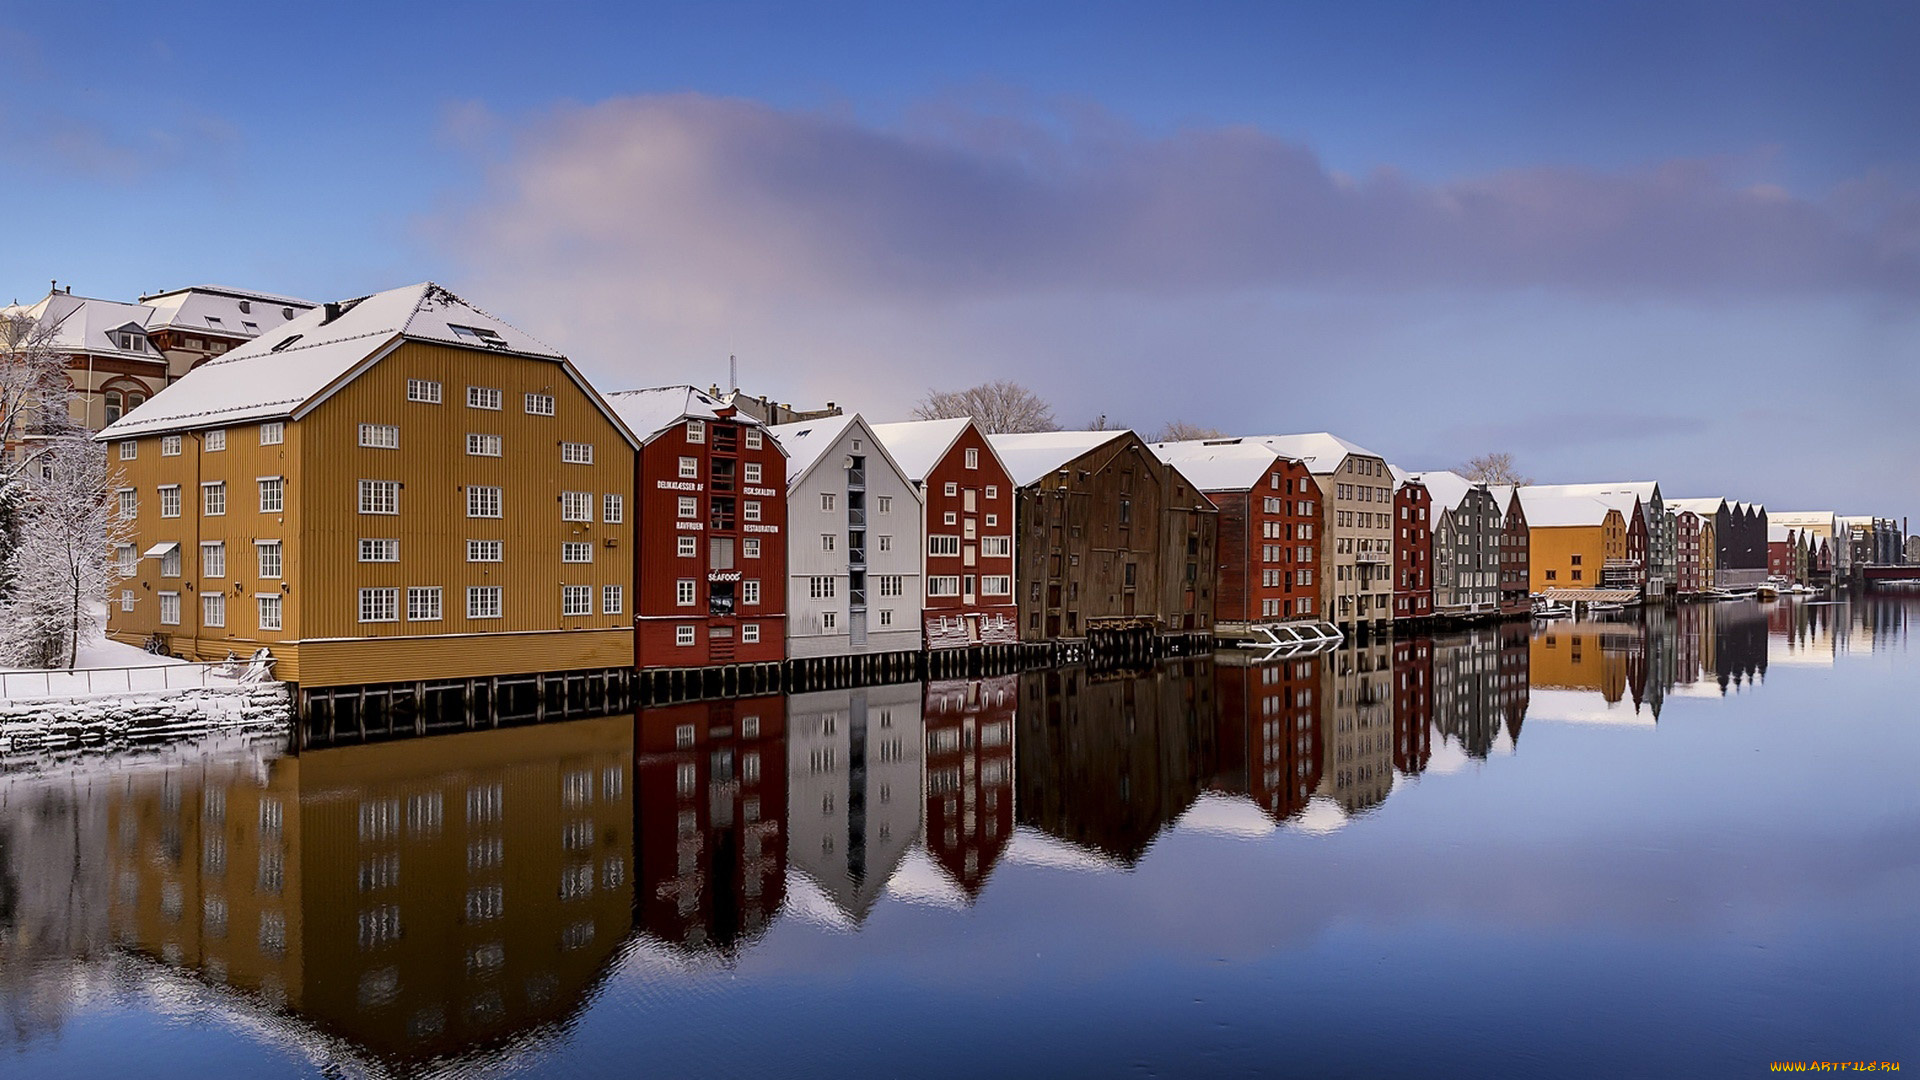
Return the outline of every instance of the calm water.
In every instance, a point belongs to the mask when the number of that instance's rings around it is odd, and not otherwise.
[[[1652,620],[1420,637],[1264,665],[1236,655],[1114,676],[1067,672],[675,707],[622,717],[285,755],[269,743],[218,742],[108,761],[46,764],[0,778],[0,1075],[23,1077],[425,1074],[544,1076],[1422,1075],[1751,1076],[1784,1059],[1920,1061],[1920,720],[1920,666],[1908,652],[1909,601],[1878,598],[1848,605],[1704,605]]]

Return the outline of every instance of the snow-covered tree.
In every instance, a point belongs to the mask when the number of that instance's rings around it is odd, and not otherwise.
[[[0,315],[0,567],[11,566],[11,554],[18,543],[27,489],[27,474],[38,447],[38,437],[59,437],[75,431],[68,408],[67,356],[56,348],[52,327],[22,314]],[[0,568],[0,603],[11,594],[11,573]]]
[[[122,520],[111,496],[105,448],[82,436],[67,436],[45,442],[27,474],[27,492],[21,518],[18,542],[8,558],[14,593],[0,604],[0,647],[14,666],[73,667],[81,643],[97,635],[107,595],[123,578],[111,550],[132,538],[132,523]]]
[[[938,419],[971,417],[989,433],[1015,433],[1057,430],[1052,407],[1031,390],[1010,380],[999,380],[956,391],[932,391],[914,408],[914,415],[921,419]]]

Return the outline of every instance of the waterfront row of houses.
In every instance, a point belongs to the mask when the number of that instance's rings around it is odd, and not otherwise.
[[[75,419],[97,425],[134,540],[115,553],[126,580],[108,604],[112,637],[197,660],[270,651],[280,677],[312,688],[616,668],[707,669],[811,659],[1180,635],[1202,641],[1300,624],[1349,632],[1408,620],[1524,617],[1535,593],[1601,589],[1652,600],[1759,581],[1780,570],[1771,529],[1783,529],[1789,576],[1814,579],[1898,549],[1895,522],[1812,514],[1769,516],[1765,507],[1722,498],[1667,500],[1657,482],[1522,486],[1476,483],[1452,471],[1406,471],[1367,448],[1325,432],[1152,443],[1126,429],[993,435],[968,418],[882,423],[834,407],[806,413],[738,393],[682,385],[602,393],[559,351],[430,282],[341,303],[282,302],[275,321],[239,320],[252,336],[169,364],[151,395],[114,417],[92,379],[75,381]],[[100,315],[58,291],[20,314],[173,341],[180,317]],[[239,318],[281,298],[204,288],[169,295],[224,297]],[[70,363],[98,365],[83,333]]]

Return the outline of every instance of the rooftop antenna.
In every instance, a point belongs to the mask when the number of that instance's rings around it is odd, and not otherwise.
[[[729,355],[729,388],[731,392],[737,393],[739,388],[737,355]]]

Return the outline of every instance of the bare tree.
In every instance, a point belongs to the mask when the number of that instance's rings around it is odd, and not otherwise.
[[[1471,459],[1460,470],[1465,479],[1471,482],[1523,486],[1534,483],[1531,478],[1521,475],[1515,466],[1513,454],[1506,452],[1493,452]]]
[[[4,464],[0,464],[0,477],[14,478],[23,474],[27,458],[19,451],[28,435],[55,437],[72,433],[74,425],[67,406],[69,385],[66,355],[57,348],[53,327],[21,314],[0,315],[0,451],[4,451]]]
[[[34,458],[18,542],[9,558],[14,592],[0,607],[0,644],[13,664],[38,667],[75,666],[80,645],[98,635],[107,595],[124,577],[110,552],[131,539],[133,527],[110,501],[110,481],[104,447],[79,434],[50,441]]]
[[[1167,423],[1151,441],[1160,442],[1216,439],[1227,438],[1226,433],[1218,429],[1182,420],[1174,420]]]
[[[1107,413],[1101,413],[1086,424],[1083,430],[1094,431],[1111,431],[1128,430],[1128,425],[1121,421],[1110,417]]]
[[[1009,380],[999,380],[956,391],[931,390],[912,412],[919,419],[972,418],[990,433],[1018,433],[1056,430],[1058,426],[1051,406],[1028,388]]]

